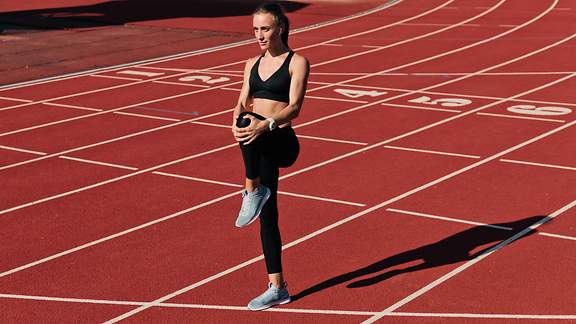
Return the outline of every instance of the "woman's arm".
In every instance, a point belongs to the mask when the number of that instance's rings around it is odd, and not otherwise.
[[[255,58],[251,58],[246,62],[244,72],[243,81],[243,85],[236,105],[233,112],[233,124],[236,119],[242,112],[246,111],[250,101],[249,91],[250,91],[249,81],[250,73],[251,69],[255,62]]]
[[[288,105],[278,112],[270,117],[279,125],[286,123],[290,121],[298,116],[305,96],[310,68],[309,62],[305,57],[295,54],[291,63],[292,71]],[[268,126],[269,122],[265,122],[266,126]]]

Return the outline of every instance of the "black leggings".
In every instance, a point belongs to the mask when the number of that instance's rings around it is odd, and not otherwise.
[[[278,128],[271,132],[266,132],[262,134],[253,142],[248,145],[240,144],[246,172],[247,179],[254,179],[260,176],[260,183],[271,189],[271,195],[260,214],[260,234],[268,273],[277,273],[282,272],[281,255],[281,249],[282,245],[278,222],[277,193],[278,187],[279,167],[287,167],[292,165],[297,159],[299,152],[299,143],[294,131],[291,127],[286,127],[282,128]],[[254,116],[262,121],[266,118],[251,112],[242,112],[238,118],[236,124],[239,128],[245,126],[243,117],[248,114]]]

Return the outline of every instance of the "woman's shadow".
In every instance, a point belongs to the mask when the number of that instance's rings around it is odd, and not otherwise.
[[[545,216],[533,216],[513,222],[477,226],[458,233],[434,243],[394,255],[356,270],[333,277],[306,289],[293,296],[291,300],[296,300],[328,288],[368,275],[376,274],[374,276],[349,283],[347,288],[358,288],[373,285],[397,275],[474,259],[506,240],[519,233],[537,222],[542,223],[552,219]],[[404,264],[412,263],[421,259],[420,263],[403,268],[386,271],[387,269]],[[535,229],[530,231],[515,240],[523,238],[536,233]],[[491,245],[473,253],[473,251],[487,244]]]

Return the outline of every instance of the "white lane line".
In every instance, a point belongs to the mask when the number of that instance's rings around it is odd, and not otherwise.
[[[532,72],[492,72],[476,74],[479,76],[521,76],[544,75],[555,75],[559,74],[564,75],[569,74],[576,73],[576,71],[536,71]],[[460,76],[469,74],[469,72],[414,72],[406,73],[392,72],[390,73],[381,73],[380,76],[442,76],[440,77],[449,76]],[[311,72],[310,75],[317,75],[340,76],[363,75],[370,75],[370,72]],[[380,48],[383,46],[374,46],[364,45],[361,47],[367,47]]]
[[[306,98],[318,99],[322,100],[339,101],[343,102],[360,103],[369,103],[366,101],[349,99],[335,98],[326,97],[322,96],[314,96],[306,95]]]
[[[501,162],[513,163],[518,164],[528,165],[544,167],[551,168],[563,169],[565,170],[576,171],[576,167],[563,166],[559,165],[549,164],[540,163],[524,161],[515,160],[507,159],[500,159]]]
[[[368,143],[354,141],[350,141],[337,139],[328,138],[312,136],[302,135],[300,134],[296,136],[302,138],[318,140],[322,141],[333,142],[348,144],[350,144],[364,146],[368,145]]]
[[[15,89],[27,86],[53,82],[84,76],[107,71],[114,71],[145,64],[151,64],[190,57],[232,48],[239,47],[255,43],[255,39],[250,39],[241,41],[220,45],[209,48],[202,49],[185,52],[159,57],[132,62],[89,70],[29,81],[0,86],[0,91]],[[325,22],[318,23],[310,26],[306,26],[292,30],[289,34],[296,34],[325,27],[347,21],[374,14],[394,6],[402,2],[402,0],[393,0],[371,9],[345,17],[339,18]]]
[[[92,299],[70,298],[55,297],[41,296],[23,295],[15,294],[0,294],[0,298],[11,299],[20,299],[25,300],[44,301],[66,302],[75,303],[94,304],[109,305],[126,305],[135,306],[142,305],[142,302],[122,301],[110,300]]]
[[[559,75],[557,74],[563,75],[575,73],[576,71],[565,71],[561,72],[547,71],[545,72],[492,72],[479,74],[479,76],[524,76],[543,75],[547,76],[552,75]],[[447,73],[439,72],[435,72],[431,73],[425,72],[421,72],[419,73],[405,73],[402,75],[425,76],[453,76],[466,75],[469,73],[461,72],[463,73],[445,72]]]
[[[82,110],[92,111],[96,111],[99,112],[104,110],[96,108],[91,108],[78,106],[65,104],[61,104],[49,102],[43,102],[42,105],[53,106],[67,108]]]
[[[437,26],[442,27],[447,26],[451,26],[450,24],[432,23],[405,23],[402,25],[411,26]],[[462,27],[479,27],[482,25],[478,24],[463,24]]]
[[[153,83],[165,84],[172,85],[185,86],[189,87],[204,88],[211,88],[211,86],[206,85],[194,84],[184,81],[177,82],[165,81],[153,81]]]
[[[380,104],[384,106],[389,106],[403,108],[416,109],[423,110],[436,111],[447,112],[456,113],[460,113],[463,111],[458,110],[442,108],[424,107],[408,105],[398,104],[393,104],[389,103],[384,103]]]
[[[327,46],[331,47],[329,46],[337,47],[341,47],[345,46],[343,44],[327,43],[326,44],[322,44],[322,46]]]
[[[138,170],[138,168],[131,167],[120,165],[102,162],[91,160],[84,159],[71,157],[67,156],[59,156],[59,158],[85,163],[92,164],[117,168],[135,171],[136,170]]]
[[[427,153],[439,155],[453,156],[460,157],[468,158],[477,159],[481,158],[481,156],[474,155],[470,155],[454,153],[429,150],[427,150],[417,149],[404,147],[385,145],[384,148],[399,150],[409,151],[416,152]]]
[[[224,182],[194,177],[177,174],[169,173],[165,172],[155,171],[156,172],[151,172],[154,174],[182,179],[195,181],[208,183],[215,184],[232,187],[239,188],[243,188],[243,186],[242,185]]]
[[[146,304],[146,302],[123,301],[113,300],[89,299],[39,296],[8,294],[0,294],[0,298],[11,299],[20,299],[24,300],[45,301],[62,302],[88,304],[115,305],[142,306]],[[263,310],[267,312],[293,313],[308,314],[344,315],[359,315],[370,316],[376,314],[376,312],[337,310],[305,309],[277,308]],[[170,308],[223,310],[242,311],[252,312],[245,306],[233,306],[217,305],[195,304],[161,303],[155,306],[158,307]]]
[[[222,90],[232,91],[236,92],[240,92],[242,90],[239,88],[235,88],[225,87],[227,88],[222,88]]]
[[[552,319],[565,320],[576,319],[576,315],[550,315],[528,314],[482,314],[460,313],[424,313],[402,312],[392,312],[384,316],[393,316],[416,317],[428,317],[435,318],[439,317],[452,318],[469,318],[502,319]]]
[[[2,149],[14,151],[20,152],[33,154],[35,155],[39,155],[43,156],[48,154],[47,153],[35,151],[24,149],[12,147],[8,146],[0,145],[1,150]]]
[[[366,207],[366,204],[347,201],[334,199],[327,198],[315,196],[299,194],[295,193],[282,191],[278,191],[279,194],[296,197],[309,199],[321,201],[334,203],[362,207]]]
[[[392,212],[409,215],[446,221],[460,223],[477,226],[484,226],[504,230],[512,230],[512,228],[502,226],[471,221],[435,215],[416,212],[403,210],[392,208],[388,208],[385,210]]]
[[[116,111],[118,112],[114,112],[114,114],[124,115],[128,116],[146,118],[151,119],[162,120],[176,122],[182,121],[180,119],[168,118],[164,117],[160,117],[156,116],[139,114],[123,112],[121,111]]]
[[[373,323],[387,314],[391,313],[434,288],[435,287],[450,279],[470,267],[477,263],[516,240],[539,227],[543,224],[555,218],[576,205],[576,199],[570,203],[557,210],[545,218],[519,232],[506,240],[491,248],[479,256],[467,262],[415,292],[387,308],[378,314],[363,322],[364,324]]]
[[[559,238],[560,239],[576,241],[576,237],[563,235],[555,234],[544,232],[540,232],[537,234],[544,236],[555,238]]]
[[[192,124],[196,124],[201,125],[215,127],[222,128],[231,129],[231,126],[219,124],[213,123],[203,122],[197,121],[193,121]]]
[[[135,81],[139,81],[143,80],[139,78],[135,78],[116,76],[100,74],[91,74],[93,75],[89,75],[89,77],[104,78],[115,79],[122,80]]]
[[[528,120],[544,121],[551,122],[561,123],[565,123],[567,121],[552,119],[535,117],[519,116],[502,114],[492,113],[488,113],[480,112],[476,114],[478,115],[489,116],[503,118],[523,119]]]
[[[33,102],[33,100],[29,100],[17,98],[6,97],[0,96],[0,99],[4,100],[20,102],[28,103]]]
[[[278,191],[278,193],[283,195],[296,197],[309,199],[340,204],[356,206],[360,207],[364,207],[367,205],[360,203],[340,200],[322,197],[317,196],[307,195],[290,192],[282,191]],[[171,177],[196,181],[215,184],[221,185],[238,188],[243,188],[244,186],[237,184],[230,183],[205,179],[194,177],[187,176],[157,171],[152,173],[156,174]]]
[[[124,71],[115,72],[118,74],[124,74],[131,75],[148,77],[148,78],[152,77],[156,77],[161,76],[166,74],[162,72],[152,72],[133,70],[122,70]]]

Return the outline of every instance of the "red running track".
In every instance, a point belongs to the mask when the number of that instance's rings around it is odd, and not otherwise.
[[[248,312],[244,305],[266,285],[257,226],[242,231],[232,228],[242,176],[239,153],[228,131],[230,105],[238,94],[243,61],[255,53],[253,44],[197,55],[107,71],[0,91],[2,124],[0,136],[0,175],[5,187],[0,203],[0,236],[4,247],[0,259],[0,300],[3,322],[112,322],[123,321],[156,322],[303,322],[478,323],[576,321],[574,294],[570,270],[576,265],[574,212],[576,175],[573,92],[575,65],[566,56],[575,43],[574,13],[576,1],[542,1],[528,5],[520,0],[483,1],[400,1],[369,15],[294,34],[294,47],[313,62],[305,108],[294,125],[302,144],[301,159],[292,167],[282,171],[279,200],[287,277],[294,302],[263,312]]]

